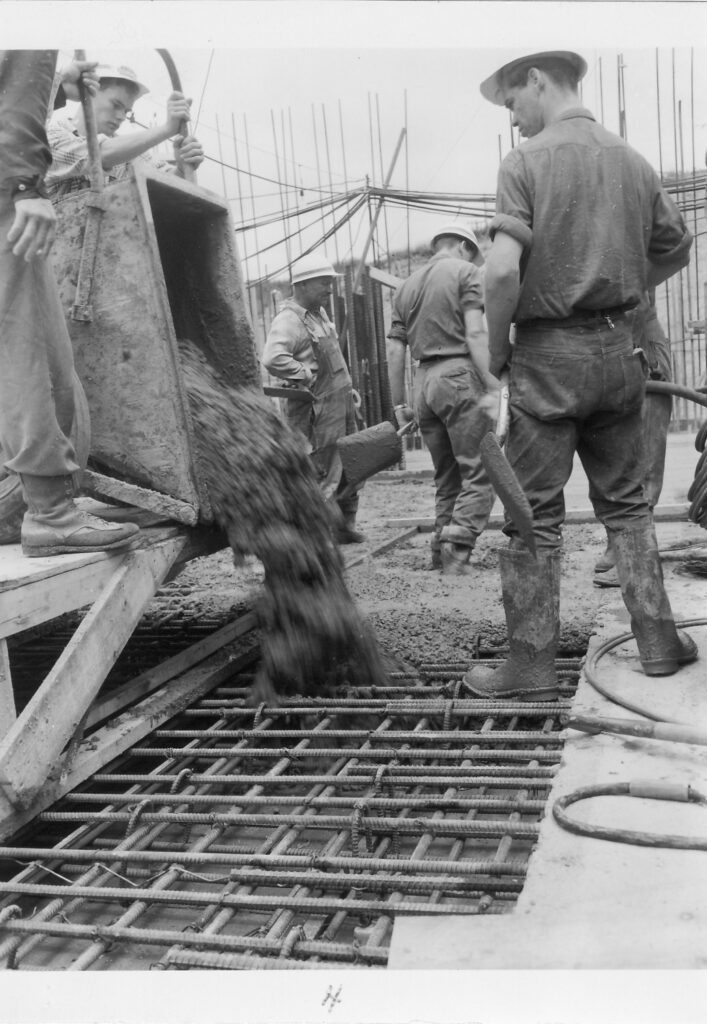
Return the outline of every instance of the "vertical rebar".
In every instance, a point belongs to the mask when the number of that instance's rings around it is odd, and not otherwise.
[[[333,183],[328,134],[325,106],[322,104],[321,109],[324,134],[325,148],[329,180],[330,194],[333,195]],[[338,244],[338,233],[335,229],[333,236],[337,264],[340,264],[340,258]],[[333,207],[331,212],[333,228],[336,228],[336,214]]]
[[[284,221],[285,217],[285,205],[283,193],[283,182],[280,167],[280,162],[274,111],[271,108],[271,123],[275,158],[281,211]],[[284,238],[290,283],[292,274],[291,265],[292,261],[288,236],[286,231]]]
[[[404,93],[404,117],[405,139],[405,180],[407,197],[409,197],[409,174],[408,115],[407,92],[405,88]],[[406,202],[406,233],[407,263],[408,277],[411,271],[410,232],[410,207],[408,198]]]
[[[377,129],[378,140],[379,160],[381,179],[382,182],[385,177],[383,161],[382,138],[380,113],[379,96],[377,92],[375,97],[376,107]],[[383,206],[383,213],[386,247],[386,260],[389,271],[390,269],[390,249],[387,212],[387,207]],[[381,198],[386,199],[383,195]]]
[[[254,239],[260,308],[262,319],[263,336],[267,333],[266,307],[264,299],[263,282],[263,276],[261,270],[260,254],[257,228],[254,224]],[[256,218],[256,211],[254,190],[248,129],[246,115],[243,114],[244,135],[246,150],[247,168],[250,181],[250,191],[251,209],[254,223]]]
[[[339,98],[338,103],[338,107],[340,134],[342,157],[342,161],[345,183],[345,188],[348,193],[349,185],[344,133],[343,116],[341,101]],[[351,218],[347,218],[349,241],[349,259],[353,261],[353,240]]]

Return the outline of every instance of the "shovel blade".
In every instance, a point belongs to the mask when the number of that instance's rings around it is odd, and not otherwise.
[[[480,458],[490,480],[508,515],[526,546],[534,556],[537,554],[533,529],[533,515],[529,502],[494,433],[489,431],[483,438],[479,447]]]

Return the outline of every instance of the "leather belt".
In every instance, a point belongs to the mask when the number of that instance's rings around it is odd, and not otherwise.
[[[420,364],[430,363],[448,359],[461,358],[470,358],[469,353],[452,353],[429,356],[418,360]]]
[[[637,307],[637,302],[604,309],[594,310],[576,308],[570,316],[560,319],[554,319],[538,318],[521,322],[516,326],[520,328],[545,327],[554,327],[559,328],[563,327],[580,326],[602,328],[608,327],[613,330],[613,321],[620,318],[633,309]]]

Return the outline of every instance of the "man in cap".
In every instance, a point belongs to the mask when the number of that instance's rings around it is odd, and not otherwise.
[[[465,574],[476,540],[486,526],[495,496],[478,454],[479,443],[490,426],[489,414],[496,409],[498,382],[489,370],[487,335],[483,318],[483,280],[480,268],[484,261],[475,234],[460,221],[442,226],[432,238],[433,256],[425,265],[412,273],[396,292],[388,344],[388,362],[392,397],[399,426],[415,416],[431,456],[435,475],[435,531],[432,541],[432,567],[451,575]],[[405,402],[405,359],[407,346],[417,365],[415,376],[415,412]]]
[[[339,544],[360,543],[365,537],[355,528],[359,497],[357,491],[350,490],[342,476],[342,465],[336,443],[338,439],[356,431],[352,383],[335,328],[325,309],[331,294],[334,279],[339,276],[326,258],[318,255],[308,255],[300,258],[294,266],[292,275],[293,297],[284,301],[278,314],[272,322],[262,354],[262,364],[269,373],[290,383],[298,392],[298,399],[286,399],[284,412],[287,422],[306,437],[324,497],[338,507],[340,514],[336,535]]]
[[[594,510],[611,535],[617,570],[645,674],[669,675],[698,655],[692,638],[677,630],[664,587],[653,522],[643,490],[642,410],[646,373],[640,345],[644,320],[639,305],[647,291],[688,265],[692,238],[679,212],[648,163],[621,139],[602,128],[579,102],[578,85],[587,63],[577,53],[558,51],[513,60],[484,82],[480,90],[487,99],[508,109],[526,141],[506,156],[499,171],[496,215],[491,225],[492,245],[486,269],[486,303],[492,371],[498,375],[510,360],[511,419],[507,455],[533,508],[537,561],[508,522],[509,547],[501,552],[501,578],[511,656],[496,671],[473,668],[464,677],[472,693],[485,697],[552,699],[558,694],[554,660],[559,640],[559,590],[561,527],[564,517],[564,491],[576,450],[587,473]],[[515,321],[515,342],[512,349],[508,333]]]
[[[27,556],[57,555],[71,552],[110,550],[126,545],[139,530],[133,523],[109,523],[81,511],[73,502],[73,482],[80,469],[70,437],[74,415],[73,355],[56,282],[47,259],[54,242],[56,215],[44,189],[44,176],[51,160],[45,129],[48,108],[61,80],[65,96],[77,99],[80,76],[90,90],[97,86],[89,63],[74,63],[55,76],[56,51],[0,51],[0,321],[3,333],[0,343],[0,465],[5,474],[18,474],[27,508],[21,527],[22,548]],[[6,541],[16,539],[4,528],[0,533]]]
[[[130,114],[134,103],[150,90],[138,80],[134,71],[126,66],[97,65],[96,72],[100,85],[93,102],[102,167],[106,173],[105,184],[121,179],[127,175],[129,162],[144,157],[151,148],[169,139],[173,139],[176,174],[184,177],[186,168],[196,169],[204,159],[203,149],[195,137],[181,135],[183,123],[188,121],[191,101],[179,92],[172,92],[167,102],[166,117],[162,124],[140,131],[117,134],[120,127]],[[83,108],[79,106],[73,115],[62,114],[54,117],[48,127],[48,138],[52,153],[52,164],[46,179],[49,196],[54,202],[69,194],[85,190],[90,186],[88,148]]]

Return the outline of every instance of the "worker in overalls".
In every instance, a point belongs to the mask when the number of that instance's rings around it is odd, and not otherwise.
[[[262,362],[267,371],[293,387],[293,398],[284,400],[284,413],[288,423],[305,436],[325,499],[338,507],[336,538],[339,544],[360,543],[365,538],[355,527],[359,493],[348,488],[342,476],[342,465],[336,443],[338,439],[357,430],[351,378],[342,353],[335,327],[325,309],[331,295],[333,281],[338,276],[328,259],[317,255],[306,255],[296,262],[292,275],[293,297],[285,301],[271,325],[262,355]]]

